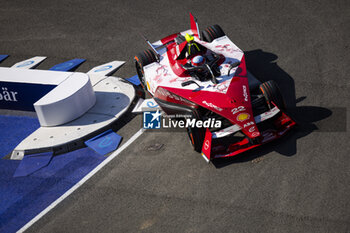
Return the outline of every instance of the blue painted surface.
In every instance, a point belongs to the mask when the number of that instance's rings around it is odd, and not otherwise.
[[[6,59],[9,55],[0,55],[0,62],[1,62]]]
[[[20,116],[22,117],[14,116],[6,116],[0,115],[0,158],[1,158],[10,153],[19,143],[33,132],[40,127],[39,121],[36,118]]]
[[[17,168],[13,177],[20,177],[27,176],[34,173],[35,172],[48,165],[53,157],[53,153],[51,152],[45,152],[47,153],[33,154],[25,156],[24,157]]]
[[[48,166],[44,167],[30,175],[25,177],[12,177],[20,163],[19,161],[0,159],[0,232],[15,232],[18,230],[78,182],[106,158],[87,148],[83,148],[69,153],[53,157]],[[37,119],[28,117],[0,116],[0,155],[6,155],[23,139],[32,132],[39,126]]]
[[[134,75],[136,76],[133,76],[129,78],[125,79],[128,81],[137,86],[141,84],[140,81],[138,77],[138,75]]]
[[[87,60],[84,59],[73,59],[68,61],[55,65],[48,70],[63,71],[70,71],[76,68],[81,64]]]
[[[114,133],[111,129],[85,142],[86,145],[101,155],[105,155],[115,150],[118,146],[122,138],[121,136],[115,133]]]

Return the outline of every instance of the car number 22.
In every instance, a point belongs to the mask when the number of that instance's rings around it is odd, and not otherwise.
[[[237,113],[245,110],[245,107],[244,106],[240,106],[236,108],[234,108],[230,111],[234,114],[236,114]]]

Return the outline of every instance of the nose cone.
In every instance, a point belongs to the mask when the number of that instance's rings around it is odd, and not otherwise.
[[[231,100],[232,106],[231,115],[227,116],[231,121],[231,122],[239,125],[244,133],[251,138],[256,138],[260,136],[260,132],[259,132],[254,119],[251,103],[251,98],[249,89],[249,85],[247,76],[247,72],[245,60],[245,57],[243,56],[240,63],[235,72],[234,76],[231,81],[230,85],[226,93],[226,97]]]

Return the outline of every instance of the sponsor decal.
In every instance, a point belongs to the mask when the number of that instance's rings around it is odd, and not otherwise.
[[[161,74],[165,76],[170,75],[168,72],[167,66],[165,65],[161,65],[156,69],[156,73],[159,74]]]
[[[215,85],[214,88],[216,90],[220,92],[224,92],[222,93],[226,92],[229,86],[231,80],[228,80],[224,81],[220,83]]]
[[[250,117],[251,116],[247,113],[241,113],[237,116],[237,120],[242,122],[249,119]]]
[[[7,87],[1,87],[0,97],[0,101],[15,102],[17,102],[18,101],[16,95],[19,93],[12,91],[8,91]]]
[[[250,126],[255,124],[253,123],[255,122],[251,121],[247,123],[245,123],[243,127],[245,128]]]
[[[244,99],[247,103],[248,101],[248,96],[247,89],[245,85],[243,85],[243,93]]]
[[[151,108],[155,108],[158,107],[158,104],[157,104],[152,101],[147,101],[147,107]]]
[[[204,149],[206,150],[210,149],[209,148],[210,143],[209,140],[206,140],[204,144]]]
[[[256,137],[260,135],[260,133],[259,132],[255,132],[251,134],[253,135],[251,136]]]
[[[205,101],[201,102],[209,107],[213,108],[219,111],[222,111],[223,109],[211,103],[209,103]]]
[[[214,47],[217,49],[219,50],[217,51],[223,52],[227,52],[233,54],[231,53],[238,52],[243,52],[240,49],[236,48],[235,48],[230,44],[221,44]],[[226,36],[223,37],[215,39],[218,42],[227,38]]]
[[[34,62],[32,59],[31,61],[27,61],[21,64],[17,65],[17,67],[23,67],[33,64]]]
[[[258,122],[265,121],[265,120],[270,118],[274,116],[279,112],[281,111],[276,107],[274,107],[274,108],[257,116],[255,117],[255,121]]]
[[[117,148],[122,138],[121,136],[117,134],[111,129],[109,129],[101,134],[94,137],[90,139],[85,142],[85,145],[89,147],[101,155],[104,155],[111,152]]]
[[[143,128],[148,129],[157,129],[161,128],[161,114],[158,109],[157,111],[148,112],[144,112],[143,115]]]
[[[95,70],[94,72],[99,72],[107,70],[113,67],[111,66],[113,65],[105,65],[107,66],[103,66]]]
[[[251,132],[255,131],[255,126],[252,126],[251,129],[250,127],[248,131]]]
[[[269,111],[264,113],[265,117],[269,117],[275,114],[277,114],[275,113],[279,111],[277,107],[275,107]]]
[[[110,146],[113,142],[111,137],[107,135],[107,136],[104,137],[98,145],[99,148],[104,148]]]
[[[240,106],[236,108],[234,108],[230,111],[234,114],[236,114],[237,113],[245,110],[245,107],[244,106]]]

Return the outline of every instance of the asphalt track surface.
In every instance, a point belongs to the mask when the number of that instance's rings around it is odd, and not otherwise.
[[[213,24],[219,24],[233,41],[246,52],[248,69],[262,80],[275,79],[281,87],[291,114],[300,125],[285,138],[232,159],[218,161],[213,164],[206,164],[199,154],[192,151],[185,132],[146,132],[130,146],[76,191],[31,227],[27,232],[350,232],[350,192],[349,107],[349,70],[350,6],[349,1],[227,1],[223,2],[199,1],[174,2],[170,1],[45,1],[2,1],[0,9],[0,53],[12,55],[0,65],[8,66],[33,56],[43,55],[49,58],[37,68],[46,69],[58,63],[75,58],[84,58],[88,60],[76,71],[87,71],[94,66],[113,60],[126,60],[127,64],[117,72],[118,76],[129,77],[135,74],[132,56],[148,47],[138,34],[143,33],[152,41],[189,28],[189,11],[196,16],[202,29]],[[121,129],[125,141],[141,127],[141,117],[136,117]],[[156,143],[164,144],[158,151],[147,150]]]

